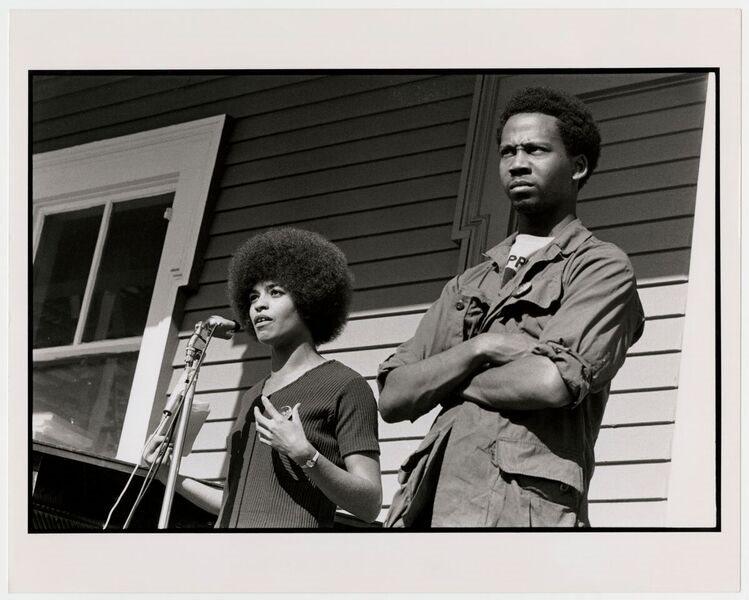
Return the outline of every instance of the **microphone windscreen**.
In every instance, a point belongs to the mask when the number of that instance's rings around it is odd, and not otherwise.
[[[206,320],[204,325],[209,328],[213,328],[213,336],[225,339],[231,339],[234,333],[242,330],[241,326],[238,322],[219,316],[215,315],[210,317]]]

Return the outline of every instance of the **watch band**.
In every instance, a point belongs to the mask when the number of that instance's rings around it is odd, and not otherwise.
[[[302,469],[310,469],[315,467],[320,456],[320,452],[316,451],[314,455],[310,458],[306,460],[304,464],[300,465]]]

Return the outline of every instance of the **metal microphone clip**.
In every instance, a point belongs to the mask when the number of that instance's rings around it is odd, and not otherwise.
[[[206,339],[201,335],[204,329],[203,322],[201,320],[195,324],[194,331],[188,342],[185,352],[186,353],[185,360],[186,364],[191,365],[202,355],[206,345]],[[202,346],[198,347],[201,342]]]

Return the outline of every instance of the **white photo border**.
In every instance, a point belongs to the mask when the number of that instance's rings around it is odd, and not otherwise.
[[[560,68],[716,68],[720,70],[720,208],[722,353],[721,446],[721,532],[466,533],[352,534],[130,534],[126,535],[34,534],[27,533],[28,448],[27,437],[27,377],[14,377],[9,389],[9,456],[22,457],[9,464],[9,576],[11,591],[210,592],[284,591],[437,592],[608,592],[737,591],[739,583],[739,319],[740,77],[740,13],[734,10],[660,10],[286,11],[20,11],[11,13],[10,116],[10,274],[9,305],[15,307],[9,338],[15,348],[26,348],[27,305],[28,70],[44,69],[174,69],[437,68],[441,69]],[[24,352],[8,353],[9,373],[27,373],[29,366]]]

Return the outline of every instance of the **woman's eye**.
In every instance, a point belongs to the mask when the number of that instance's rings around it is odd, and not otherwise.
[[[277,297],[283,295],[283,291],[279,289],[274,289],[270,292],[272,296]]]

